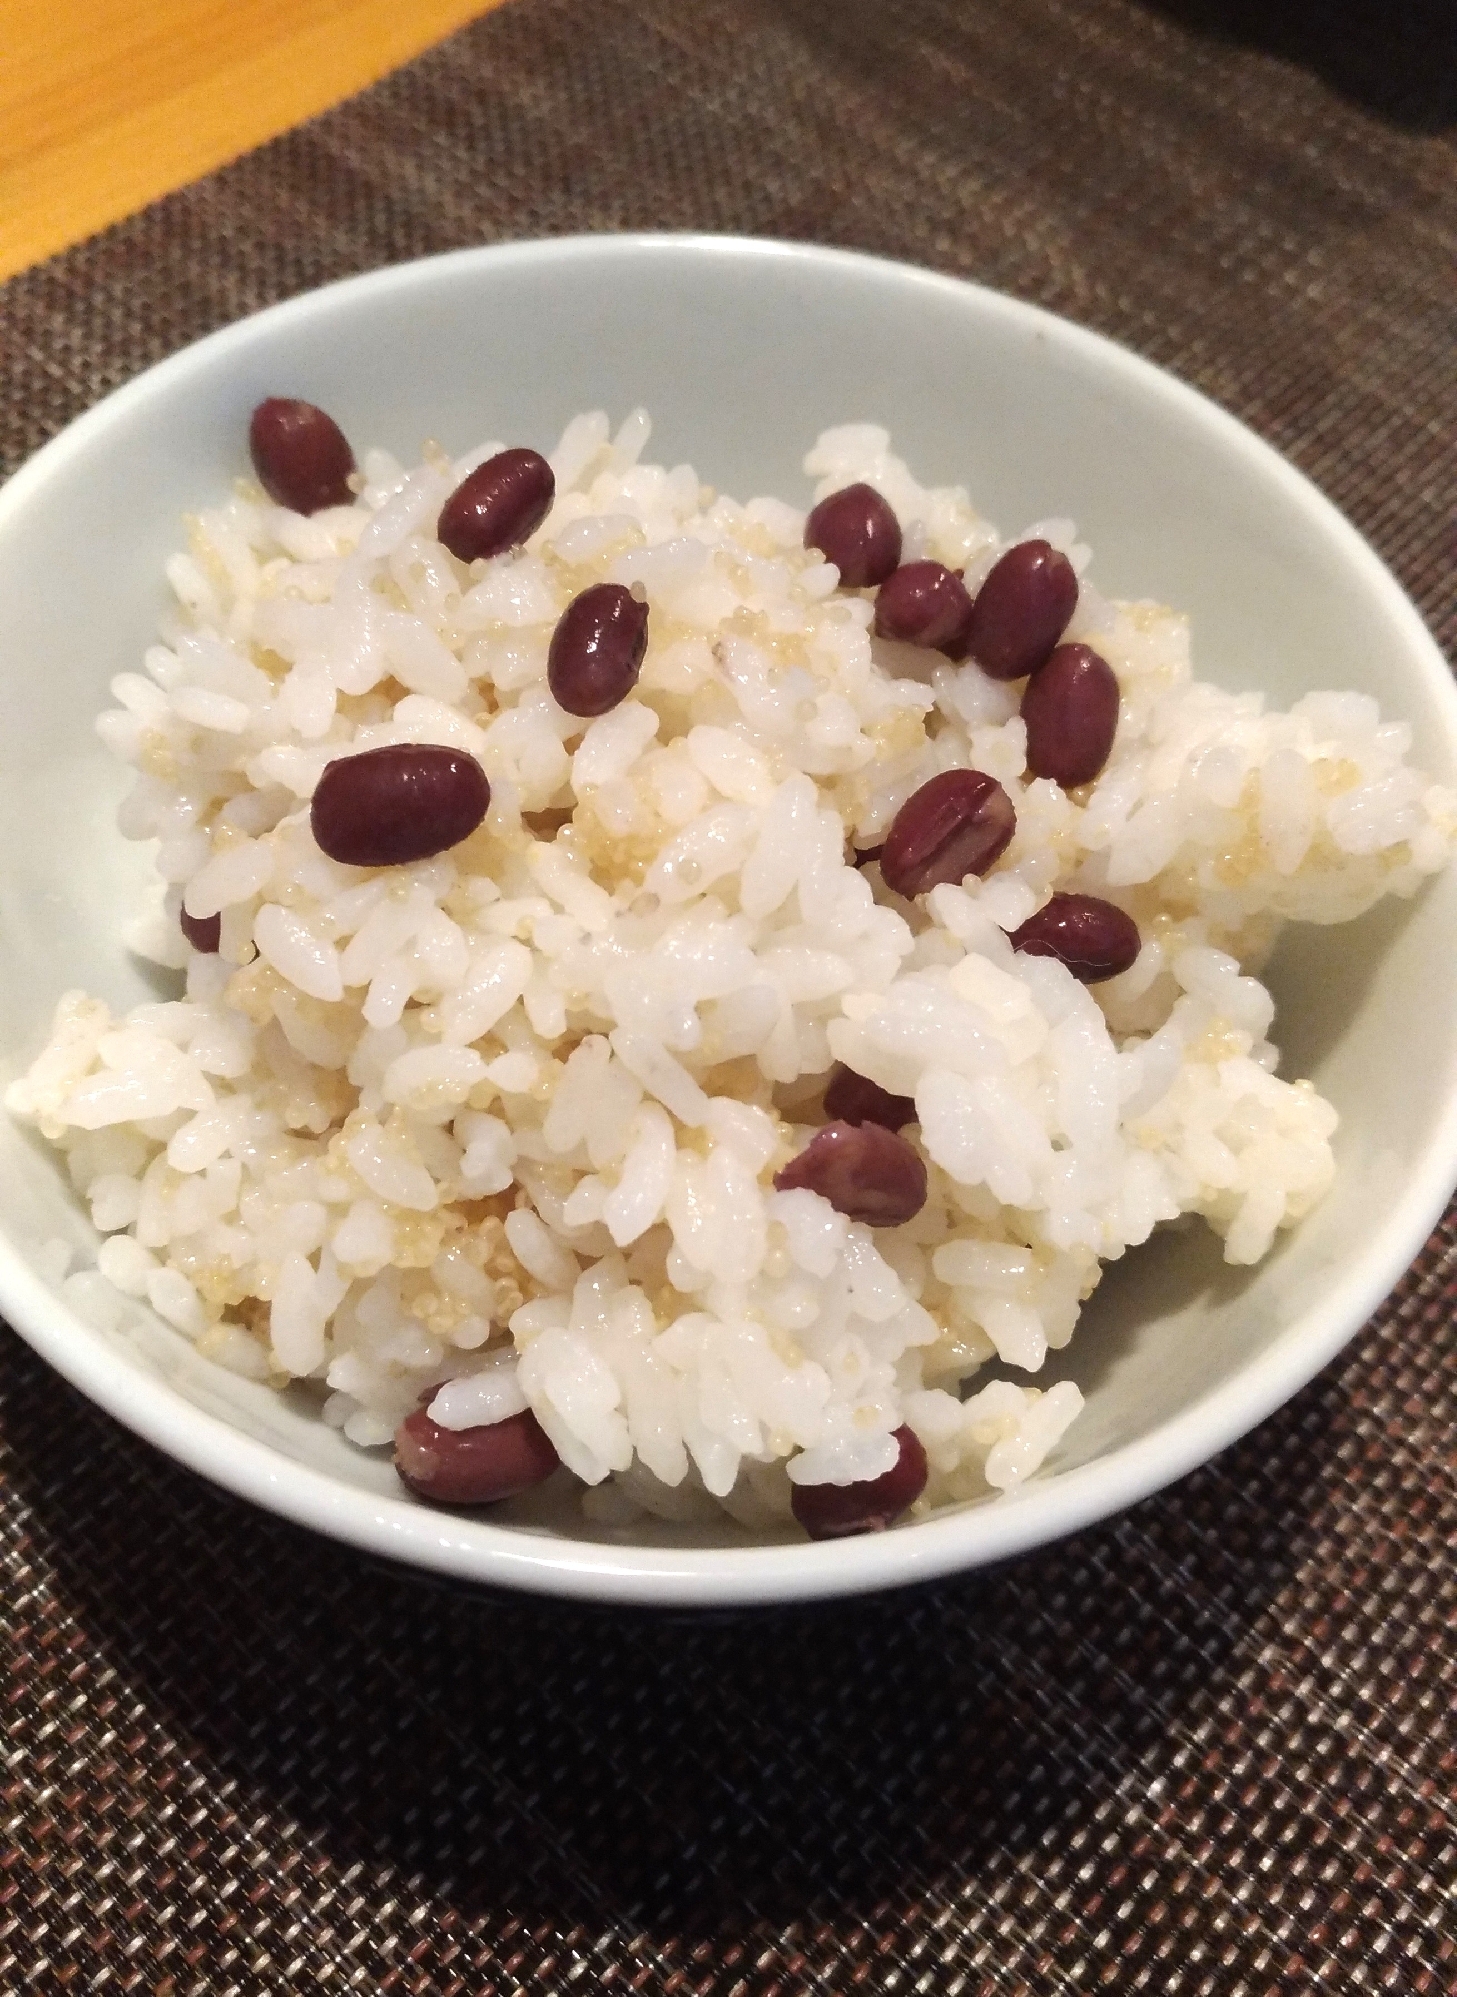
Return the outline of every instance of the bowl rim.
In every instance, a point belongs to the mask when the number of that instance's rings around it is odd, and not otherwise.
[[[885,1533],[838,1541],[680,1549],[569,1539],[433,1509],[408,1498],[370,1494],[285,1455],[190,1401],[164,1379],[132,1362],[56,1297],[1,1231],[0,1310],[23,1339],[67,1380],[140,1437],[230,1493],[375,1556],[464,1581],[575,1600],[679,1608],[801,1602],[908,1586],[1008,1559],[1120,1512],[1211,1459],[1291,1398],[1353,1337],[1414,1261],[1445,1209],[1457,1176],[1457,1099],[1447,1104],[1414,1172],[1330,1297],[1300,1313],[1234,1376],[1149,1432],[1087,1463],[992,1499]],[[1203,427],[1321,529],[1363,586],[1379,597],[1443,723],[1457,761],[1457,692],[1445,660],[1411,600],[1372,548],[1314,483],[1235,417],[1176,376],[1102,334],[978,283],[864,253],[786,240],[686,232],[630,232],[537,238],[456,250],[346,277],[235,320],[154,364],[76,418],[0,486],[0,531],[114,423],[278,325],[333,313],[353,299],[409,289],[431,275],[658,255],[741,264],[770,260],[933,292],[1109,371]]]

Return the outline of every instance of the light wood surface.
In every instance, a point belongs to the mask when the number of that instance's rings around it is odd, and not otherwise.
[[[141,207],[360,89],[491,7],[497,0],[201,0],[0,0],[0,277],[6,276]]]

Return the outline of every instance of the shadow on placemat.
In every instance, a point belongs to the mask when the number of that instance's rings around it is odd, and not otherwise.
[[[1206,1473],[1129,1518],[991,1574],[900,1596],[702,1623],[455,1592],[391,1572],[215,1493],[113,1426],[30,1358],[14,1353],[7,1407],[11,1489],[54,1571],[54,1594],[156,1721],[248,1796],[248,1807],[291,1818],[337,1867],[393,1865],[467,1914],[510,1906],[560,1919],[708,1933],[754,1917],[778,1927],[824,1899],[863,1912],[916,1881],[923,1892],[1030,1849],[1053,1827],[1066,1853],[1140,1761],[1166,1767],[1193,1700],[1228,1680],[1300,1554],[1303,1525],[1340,1475],[1333,1453],[1348,1427],[1327,1404],[1294,1449]]]
[[[1405,5],[1387,0],[1249,0],[1139,0],[1187,31],[1289,60],[1307,69],[1357,106],[1409,131],[1435,133],[1457,126],[1457,13],[1450,0],[1411,0]]]

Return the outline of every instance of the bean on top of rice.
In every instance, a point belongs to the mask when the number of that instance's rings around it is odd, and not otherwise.
[[[58,1144],[105,1240],[66,1290],[83,1315],[115,1325],[142,1299],[219,1363],[258,1380],[317,1382],[322,1418],[363,1448],[391,1446],[404,1483],[440,1503],[480,1503],[570,1477],[599,1525],[724,1509],[748,1529],[846,1533],[1014,1486],[1037,1468],[1080,1409],[1075,1385],[1035,1385],[1109,1261],[1182,1214],[1203,1215],[1235,1263],[1255,1262],[1327,1189],[1335,1113],[1307,1081],[1280,1078],[1261,966],[1282,921],[1345,921],[1446,863],[1457,803],[1406,763],[1410,735],[1360,695],[1313,692],[1285,713],[1192,679],[1185,620],[1159,605],[1100,597],[1071,522],[1045,519],[1004,542],[959,488],[923,489],[874,425],[828,430],[808,454],[815,507],[715,495],[690,468],[646,464],[647,415],[576,417],[550,457],[495,442],[454,461],[432,443],[415,466],[352,448],[325,412],[277,397],[254,412],[252,481],[193,519],[167,573],[177,604],[139,671],[118,675],[101,738],[137,771],[120,830],[154,842],[166,901],[131,940],[186,975],[184,995],[115,1017],[79,991],[60,1000],[51,1040],[6,1100]]]

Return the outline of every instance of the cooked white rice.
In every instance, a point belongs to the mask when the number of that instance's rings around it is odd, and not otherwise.
[[[1026,779],[1019,688],[869,635],[873,604],[802,543],[803,514],[772,497],[739,504],[705,489],[692,469],[639,463],[650,426],[640,410],[612,437],[604,414],[574,420],[553,455],[558,498],[526,548],[465,570],[431,534],[443,499],[494,444],[453,463],[433,445],[414,468],[370,452],[357,504],[301,518],[244,486],[195,520],[167,571],[179,608],[98,725],[106,745],[138,770],[120,829],[155,844],[167,897],[140,946],[186,973],[185,997],[114,1017],[79,991],[62,998],[49,1043],[6,1102],[62,1147],[103,1240],[94,1270],[66,1279],[77,1309],[115,1321],[120,1297],[142,1299],[219,1363],[258,1380],[317,1382],[323,1420],[377,1448],[434,1385],[434,1418],[457,1429],[532,1407],[599,1517],[684,1516],[710,1496],[751,1527],[788,1516],[790,1482],[849,1482],[888,1470],[902,1422],[924,1441],[932,1478],[918,1509],[1012,1487],[1034,1471],[1080,1409],[1074,1385],[1035,1386],[1049,1349],[1065,1346],[1103,1265],[1179,1214],[1203,1214],[1235,1263],[1255,1262],[1329,1185],[1335,1113],[1307,1081],[1280,1079],[1260,967],[1281,920],[1344,921],[1444,864],[1457,820],[1455,800],[1405,764],[1409,735],[1361,695],[1310,694],[1286,714],[1191,679],[1186,621],[1154,603],[1107,603],[1085,579],[1072,629],[1115,667],[1123,700],[1112,759],[1083,792]],[[368,871],[325,858],[311,836],[307,800],[330,759],[397,741],[454,744],[479,758],[493,790],[487,823],[445,856]],[[824,1077],[836,1060],[917,1103],[931,1197],[908,1225],[874,1231],[771,1179],[818,1123]],[[906,904],[849,861],[930,775],[959,765],[993,774],[1017,803],[1017,837],[991,873]],[[876,427],[827,431],[805,461],[822,494],[864,478],[895,506],[908,560],[928,555],[979,578],[1005,544],[959,489],[922,490]],[[603,579],[640,586],[651,608],[651,646],[634,695],[590,724],[557,708],[544,677],[552,626],[575,592]],[[1006,939],[1057,888],[1115,899],[1145,939],[1134,967],[1093,991]],[[190,952],[176,925],[182,900],[192,917],[221,913],[221,954]],[[1051,540],[1087,571],[1070,522],[1026,528]]]

